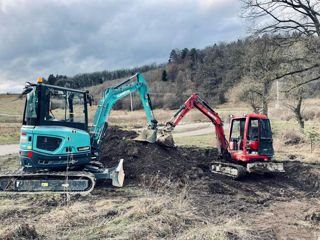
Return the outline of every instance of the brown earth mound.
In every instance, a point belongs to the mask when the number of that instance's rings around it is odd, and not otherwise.
[[[118,128],[109,128],[107,133],[100,160],[103,164],[109,167],[116,165],[118,161],[122,158],[124,159],[124,169],[126,176],[126,181],[139,178],[144,175],[154,175],[165,176],[174,179],[183,179],[189,176],[188,172],[193,170],[193,172],[197,169],[198,172],[204,171],[209,168],[209,163],[218,158],[218,154],[217,149],[202,149],[194,147],[183,147],[169,148],[161,146],[157,144],[153,144],[132,140],[139,135],[133,131],[125,131]]]
[[[173,180],[177,180],[184,181],[188,179],[204,182],[203,177],[210,178],[207,186],[211,193],[224,194],[233,194],[241,192],[245,195],[255,195],[255,192],[263,190],[274,196],[278,196],[277,189],[281,189],[281,196],[286,192],[289,196],[293,192],[286,190],[293,188],[300,191],[307,191],[316,192],[320,190],[320,167],[318,164],[304,163],[297,161],[292,161],[284,162],[286,172],[281,174],[274,174],[271,176],[250,174],[239,181],[235,181],[227,177],[215,174],[213,174],[209,171],[210,163],[218,159],[219,155],[216,148],[205,149],[194,147],[184,147],[168,148],[157,144],[135,141],[134,139],[139,135],[134,131],[129,131],[114,127],[108,129],[100,160],[105,166],[110,167],[116,165],[122,157],[124,160],[124,169],[126,176],[126,183],[139,179],[143,176],[148,175],[155,176],[155,175],[167,177]]]

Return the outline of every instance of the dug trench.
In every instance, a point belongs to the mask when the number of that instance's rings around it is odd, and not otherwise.
[[[210,163],[218,159],[218,152],[216,148],[205,149],[196,147],[185,147],[167,148],[159,145],[136,141],[137,133],[133,131],[127,131],[117,128],[109,128],[107,133],[100,160],[107,167],[114,166],[122,157],[124,161],[124,168],[126,176],[125,187],[135,186],[147,181],[154,179],[166,178],[173,182],[178,182],[180,187],[189,189],[187,197],[199,215],[206,218],[211,223],[230,227],[232,234],[231,239],[237,239],[237,233],[244,231],[258,237],[255,239],[317,239],[320,235],[320,203],[318,199],[320,195],[320,168],[319,164],[294,161],[284,161],[285,173],[266,175],[257,175],[251,174],[239,180],[233,180],[227,177],[211,173],[209,169]]]

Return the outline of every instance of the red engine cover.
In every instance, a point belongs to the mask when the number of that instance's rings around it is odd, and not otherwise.
[[[257,151],[259,148],[259,142],[257,141],[250,141],[249,144],[250,149]]]

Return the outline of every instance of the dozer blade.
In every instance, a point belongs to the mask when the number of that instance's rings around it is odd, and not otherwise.
[[[116,167],[114,171],[110,173],[110,176],[112,180],[112,185],[118,187],[122,187],[123,185],[125,174],[124,175],[123,164],[123,160],[122,158],[119,162],[118,166]]]
[[[157,129],[152,129],[146,128],[148,129],[144,129],[140,135],[136,138],[133,140],[139,141],[153,143],[155,143],[157,139]]]
[[[125,175],[123,167],[123,159],[121,159],[118,164],[117,166],[110,168],[104,168],[102,172],[98,171],[97,171],[93,173],[95,177],[96,180],[104,180],[108,179],[112,180],[112,185],[116,187],[122,187],[123,185]],[[90,167],[90,171],[94,170],[92,169],[94,168]]]
[[[161,131],[161,133],[159,137],[157,139],[157,143],[164,146],[169,147],[175,147],[175,143],[173,139],[172,133],[170,132],[165,131]]]
[[[257,162],[253,163],[248,163],[247,166],[247,171],[250,173],[270,173],[285,172],[284,168],[283,163],[275,162]]]

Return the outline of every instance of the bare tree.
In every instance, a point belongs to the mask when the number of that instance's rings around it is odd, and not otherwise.
[[[305,96],[303,88],[320,79],[320,63],[319,59],[320,43],[320,0],[241,0],[244,12],[243,16],[251,20],[258,20],[260,24],[255,25],[254,33],[259,35],[265,33],[281,35],[281,37],[286,36],[286,40],[279,45],[283,48],[281,66],[278,71],[269,82],[276,80],[280,80],[285,82],[286,88],[285,92],[290,103],[285,103],[285,106],[293,112],[302,130],[304,127],[304,121],[301,112],[302,101]]]
[[[239,92],[238,99],[249,103],[255,113],[256,112],[261,111],[263,114],[268,115],[268,105],[271,99],[271,88],[272,84],[276,79],[277,74],[281,69],[281,64],[284,60],[282,59],[283,55],[281,52],[282,48],[279,47],[274,39],[269,37],[265,35],[263,37],[251,42],[251,43],[246,50],[246,55],[244,58],[244,70],[245,78],[244,76],[241,83],[243,86],[242,88],[243,90]]]
[[[303,90],[301,87],[294,92],[295,93],[291,92],[291,97],[287,99],[289,99],[290,100],[286,103],[283,104],[294,113],[295,118],[299,124],[301,130],[303,131],[304,127],[304,121],[301,110],[302,110],[302,102],[304,97],[303,94]]]
[[[262,24],[255,29],[257,33],[298,33],[301,35],[305,35],[310,36],[315,35],[320,36],[320,0],[241,0],[244,9],[243,16],[252,19],[261,19]]]
[[[320,79],[320,63],[319,59],[320,49],[320,0],[241,0],[243,9],[243,17],[253,20],[257,20],[261,24],[250,24],[256,26],[253,32],[259,35],[265,33],[278,34],[282,40],[278,43],[284,48],[290,47],[300,41],[305,46],[308,51],[303,58],[293,58],[289,61],[296,62],[302,62],[305,64],[299,64],[298,68],[279,72],[279,74],[275,77],[278,79],[283,79],[284,77],[312,71],[314,74],[308,76],[302,81],[291,88],[296,88]],[[285,63],[290,64],[288,60]]]

